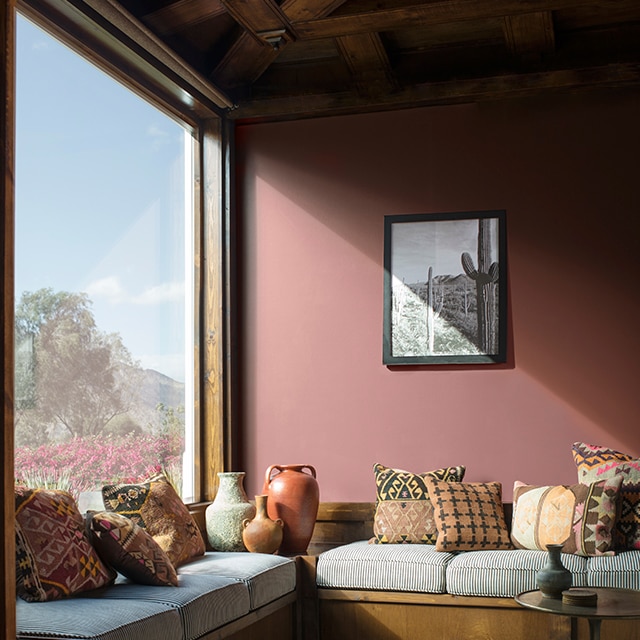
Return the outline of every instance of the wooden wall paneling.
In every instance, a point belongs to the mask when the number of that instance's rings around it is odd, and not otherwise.
[[[242,469],[244,465],[240,457],[240,442],[239,424],[236,418],[239,414],[238,341],[238,288],[237,284],[238,262],[241,260],[237,246],[237,229],[235,171],[235,124],[225,119],[222,122],[222,165],[223,173],[221,182],[223,205],[223,231],[224,253],[222,261],[224,272],[222,287],[224,298],[223,318],[225,330],[225,378],[224,401],[226,409],[224,427],[224,461],[226,469]]]
[[[201,444],[203,471],[203,500],[213,500],[217,486],[217,473],[225,470],[224,449],[225,417],[224,394],[225,343],[223,310],[224,298],[223,292],[224,270],[221,258],[224,254],[223,219],[223,195],[221,187],[223,176],[223,155],[222,124],[220,119],[211,119],[203,123],[202,156],[202,171],[201,175],[203,219],[202,224],[203,259],[202,271],[202,328],[200,333],[204,336],[201,358],[201,406],[203,430],[203,439]]]
[[[3,542],[0,553],[2,608],[5,638],[14,638],[16,621],[15,589],[14,478],[13,362],[14,340],[13,336],[14,324],[14,180],[15,138],[15,54],[16,16],[14,0],[7,0],[0,6],[0,41],[2,48],[2,65],[0,69],[0,81],[3,93],[0,121],[0,138],[4,151],[0,159],[3,174],[1,191],[2,203],[2,262],[3,270],[2,285],[2,384],[4,392],[3,415],[3,447],[2,538]]]
[[[254,640],[258,638],[262,640],[297,640],[295,636],[295,609],[296,593],[292,592],[271,603],[249,613],[242,618],[232,622],[204,636],[199,640]]]
[[[537,640],[542,637],[551,640],[572,640],[572,624],[570,618],[531,611],[524,611],[516,605],[512,607],[506,599],[476,598],[478,606],[436,606],[395,602],[362,602],[320,598],[319,603],[319,616],[320,640],[338,638],[366,638],[370,640],[396,640],[424,637],[425,629],[429,630],[429,640],[449,640],[453,638],[464,638],[468,640],[511,640],[515,638],[522,640]],[[491,600],[500,600],[502,606],[491,606]],[[407,594],[397,594],[399,601]]]
[[[603,620],[601,624],[600,635],[600,640],[640,640],[640,620]],[[577,640],[590,640],[590,635],[588,621],[580,618],[577,622]]]
[[[308,550],[309,554],[316,555],[328,549],[359,540],[369,539],[373,534],[373,519],[375,503],[329,502],[321,502],[319,507],[313,534]]]
[[[317,556],[296,556],[297,574],[297,590],[298,594],[297,607],[297,640],[317,640],[318,636],[318,590],[316,584],[316,572]]]

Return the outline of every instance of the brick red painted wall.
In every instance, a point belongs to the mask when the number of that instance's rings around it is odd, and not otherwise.
[[[467,106],[444,107],[239,127],[237,138],[242,291],[242,393],[243,461],[248,495],[260,492],[264,473],[269,464],[308,463],[316,466],[323,500],[374,500],[372,465],[377,462],[418,472],[446,465],[466,464],[469,481],[500,480],[508,500],[515,479],[530,483],[572,483],[577,480],[569,447],[576,440],[609,445],[640,456],[640,246],[640,198],[637,185],[640,142],[640,93],[613,93]],[[387,214],[506,209],[507,213],[509,269],[509,364],[505,367],[387,369],[382,363],[383,216]]]

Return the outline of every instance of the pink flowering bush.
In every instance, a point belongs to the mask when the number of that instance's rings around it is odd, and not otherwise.
[[[164,472],[173,479],[180,475],[182,463],[182,443],[174,437],[148,435],[140,436],[130,434],[125,436],[76,438],[66,443],[42,445],[38,447],[20,447],[15,449],[15,480],[19,484],[68,490],[77,499],[81,492],[100,490],[104,484],[140,481],[155,473]]]

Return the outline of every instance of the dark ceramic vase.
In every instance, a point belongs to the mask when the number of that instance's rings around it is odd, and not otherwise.
[[[539,590],[545,598],[550,598],[561,599],[563,591],[568,590],[572,584],[572,573],[563,565],[561,560],[562,544],[547,544],[548,555],[546,564],[536,575],[536,583]]]
[[[313,533],[319,504],[319,490],[314,467],[304,464],[297,465],[273,465],[267,468],[263,493],[268,494],[268,504],[267,508],[269,517],[274,520],[279,518],[284,522],[282,543],[279,550],[280,555],[289,556],[305,554]]]

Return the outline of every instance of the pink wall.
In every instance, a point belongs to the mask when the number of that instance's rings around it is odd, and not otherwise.
[[[640,297],[637,274],[640,270],[640,200],[637,183],[640,93],[607,94],[424,109],[238,127],[238,182],[242,253],[242,391],[243,461],[248,495],[260,492],[264,472],[270,464],[308,463],[316,467],[323,501],[367,501],[375,499],[372,466],[375,462],[419,472],[443,466],[466,464],[468,481],[501,480],[505,499],[511,499],[513,480],[543,484],[577,482],[570,444],[579,440],[640,454],[639,410],[640,406]],[[387,214],[485,210],[507,210],[510,312],[509,366],[389,368],[382,364],[383,216]]]

